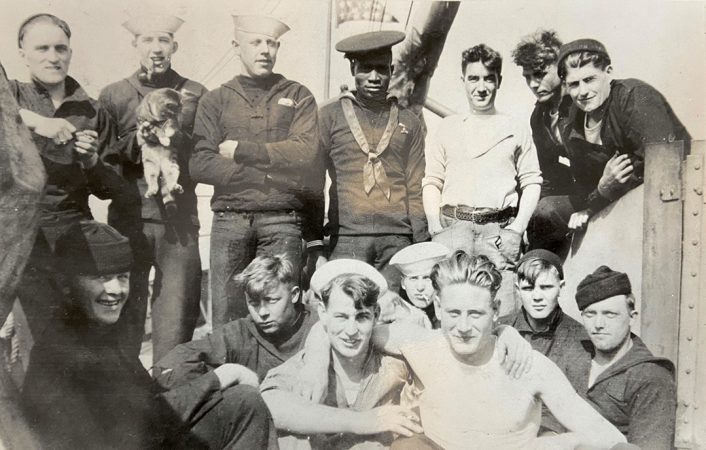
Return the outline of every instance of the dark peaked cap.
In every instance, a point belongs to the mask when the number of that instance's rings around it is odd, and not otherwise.
[[[385,30],[387,31],[378,31],[368,32],[351,36],[338,42],[335,47],[337,51],[345,53],[346,56],[351,55],[371,53],[382,53],[405,39],[405,33],[398,31]]]

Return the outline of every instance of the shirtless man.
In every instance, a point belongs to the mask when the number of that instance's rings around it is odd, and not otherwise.
[[[506,377],[492,332],[498,316],[498,301],[494,299],[501,282],[501,274],[485,256],[470,256],[462,251],[458,251],[434,267],[431,277],[436,293],[435,306],[441,325],[441,332],[425,331],[403,324],[394,324],[376,329],[375,340],[389,352],[403,356],[425,388],[420,398],[420,418],[425,434],[396,440],[391,448],[440,449],[466,449],[470,441],[477,448],[571,448],[584,444],[607,448],[626,441],[621,433],[578,396],[560,369],[545,356],[535,351],[531,369],[519,378]],[[537,438],[543,401],[555,416],[571,432],[559,435]]]

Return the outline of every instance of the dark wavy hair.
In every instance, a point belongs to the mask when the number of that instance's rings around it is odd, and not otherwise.
[[[356,309],[371,308],[375,307],[380,293],[379,287],[371,280],[364,276],[356,274],[343,274],[337,276],[326,285],[321,292],[321,298],[324,305],[327,306],[329,301],[330,296],[334,289],[338,288],[344,293],[353,299],[354,303]]]
[[[559,51],[562,44],[555,31],[539,29],[534,33],[524,37],[512,52],[513,61],[517,65],[523,68],[535,71],[544,69],[547,66],[557,62]]]
[[[483,255],[473,256],[469,255],[462,250],[457,250],[451,256],[435,265],[430,276],[435,291],[439,293],[444,287],[455,284],[467,284],[488,289],[491,294],[491,298],[494,298],[501,285],[502,277],[500,272],[487,256]]]
[[[611,63],[610,57],[606,54],[601,52],[587,51],[581,51],[570,54],[564,58],[562,63],[558,68],[558,74],[561,79],[565,80],[568,68],[580,68],[590,63],[591,63],[597,68],[604,71]]]
[[[24,20],[20,26],[18,32],[18,47],[21,48],[24,36],[31,25],[41,22],[47,22],[55,25],[63,31],[70,40],[71,36],[71,31],[69,25],[63,20],[51,14],[45,13],[40,13],[31,16]]]
[[[480,61],[487,69],[495,73],[500,77],[502,68],[502,58],[499,53],[485,44],[482,43],[469,48],[463,51],[461,60],[462,71],[465,75],[465,71],[468,64]]]

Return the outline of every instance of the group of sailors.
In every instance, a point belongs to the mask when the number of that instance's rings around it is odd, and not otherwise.
[[[563,263],[572,231],[586,227],[590,217],[643,182],[646,144],[681,141],[688,152],[690,136],[661,93],[642,81],[613,79],[609,51],[595,39],[579,39],[563,45],[553,31],[541,30],[523,39],[511,54],[537,101],[528,125],[494,108],[502,79],[502,55],[484,43],[463,51],[459,67],[470,111],[444,118],[425,147],[425,127],[418,116],[389,96],[393,47],[406,37],[399,31],[377,31],[350,36],[335,45],[349,63],[356,87],[320,106],[308,88],[273,71],[286,23],[267,16],[235,15],[233,44],[242,72],[212,91],[178,74],[170,65],[182,19],[168,15],[142,15],[125,22],[139,56],[139,69],[128,78],[109,84],[94,101],[68,73],[72,53],[68,23],[44,12],[27,18],[20,26],[17,45],[33,80],[8,83],[44,163],[48,184],[41,205],[40,229],[17,293],[35,341],[22,391],[26,417],[46,445],[52,448],[505,448],[672,448],[676,400],[673,363],[653,355],[630,328],[638,313],[628,276],[603,265],[584,277],[575,298],[583,324],[564,314],[558,302],[564,283]],[[161,195],[147,197],[137,107],[152,92],[165,87],[180,92],[179,131],[169,144],[179,166],[182,192],[167,204]],[[209,277],[213,332],[191,341],[200,311],[201,269],[195,184],[213,185]],[[149,374],[138,361],[148,303],[152,311],[153,366]],[[94,221],[88,203],[89,195],[111,200],[107,225]],[[324,192],[327,173],[330,180],[328,210]]]

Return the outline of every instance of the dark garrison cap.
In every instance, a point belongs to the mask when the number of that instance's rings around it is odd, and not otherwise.
[[[387,51],[393,46],[404,40],[405,33],[398,31],[384,30],[386,31],[374,31],[353,35],[338,42],[335,47],[337,51],[345,53],[346,56],[351,55],[371,53],[381,53]]]
[[[531,259],[539,259],[545,261],[555,267],[558,273],[560,280],[564,280],[564,275],[563,271],[562,262],[559,256],[552,252],[544,249],[534,249],[524,254],[517,263],[517,267],[518,267],[525,262]]]
[[[93,220],[86,220],[73,225],[57,239],[56,248],[56,256],[57,270],[64,273],[94,275],[109,275],[129,271],[132,261],[132,254],[128,239],[110,226]]]
[[[619,295],[627,295],[631,293],[631,285],[627,274],[615,271],[606,266],[601,266],[581,281],[577,287],[576,298],[578,309],[582,311],[591,304]]]
[[[608,52],[603,44],[597,40],[586,38],[575,40],[561,46],[557,60],[557,67],[561,67],[564,59],[568,56],[573,53],[585,51],[590,51],[602,54],[609,58]]]

